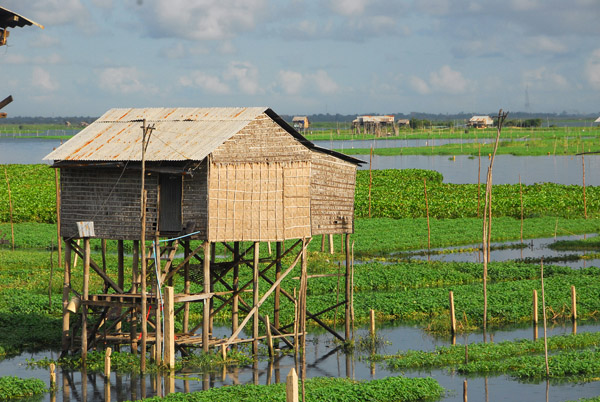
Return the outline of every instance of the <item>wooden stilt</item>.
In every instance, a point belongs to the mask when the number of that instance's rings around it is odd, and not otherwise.
[[[141,371],[145,373],[146,363],[147,335],[147,284],[146,277],[147,273],[146,271],[147,267],[146,256],[146,212],[147,193],[144,189],[142,198],[143,210],[142,225],[140,246],[141,248],[141,276],[140,280],[141,292],[141,354],[140,358],[141,366]]]
[[[451,334],[456,334],[456,322],[455,313],[454,300],[453,291],[449,291],[449,295],[450,313],[450,326]]]
[[[202,347],[204,352],[209,352],[209,342],[210,336],[209,332],[210,312],[210,301],[204,298],[203,320]],[[203,284],[203,292],[207,295],[210,291],[210,257],[211,243],[207,241],[204,244],[204,249]]]
[[[333,233],[328,235],[329,243],[329,248],[330,254],[334,255]]]
[[[239,259],[239,242],[234,242],[233,260],[235,264],[233,268],[233,282],[232,287],[234,294],[232,304],[232,333],[236,332],[238,328],[239,322],[239,295],[237,294],[239,286],[239,265],[237,262]]]
[[[62,337],[62,354],[65,355],[70,347],[70,314],[67,308],[69,302],[70,292],[71,263],[71,241],[69,240],[65,242],[65,256],[64,267],[63,290],[62,304],[63,308]]]
[[[275,291],[274,300],[274,325],[276,328],[280,328],[280,298],[281,288],[278,284]],[[276,267],[276,280],[280,278],[282,266],[281,262],[282,248],[282,242],[276,242],[276,260],[277,258]],[[276,339],[276,345],[278,342]]]
[[[139,241],[134,239],[133,243],[132,270],[132,293],[137,294],[139,287],[139,281],[140,281],[138,269],[139,259]],[[132,311],[130,337],[130,342],[131,350],[134,355],[137,354],[138,345],[137,334],[137,315],[138,311],[136,306]]]
[[[165,322],[164,345],[165,349],[164,358],[164,362],[168,368],[173,369],[175,368],[175,336],[174,327],[175,321],[174,310],[174,291],[173,287],[164,287],[164,316]]]
[[[81,344],[81,357],[83,366],[85,366],[87,355],[88,342],[87,341],[87,304],[89,293],[89,280],[90,258],[90,240],[86,237],[84,240],[84,255],[83,278],[82,301],[82,321]]]
[[[351,337],[351,274],[350,276],[351,269],[350,252],[349,241],[350,239],[349,234],[346,234],[346,266],[345,279],[346,281],[345,292],[345,340],[349,341]]]
[[[184,257],[186,261],[184,265],[184,295],[190,295],[191,284],[189,274],[189,256],[191,251],[190,246],[190,241],[185,239],[183,243],[184,249]],[[189,302],[185,302],[184,305],[183,328],[183,333],[188,333],[189,327],[189,318],[190,306]]]
[[[156,363],[159,364],[163,362],[162,349],[163,351],[163,345],[162,320],[162,311],[163,307],[161,304],[159,291],[158,284],[154,284],[152,287],[155,296],[156,302],[156,308],[154,309],[155,317],[155,343],[156,349],[154,358]]]
[[[254,249],[253,276],[253,308],[257,308],[254,312],[253,319],[253,345],[252,349],[253,355],[258,355],[259,315],[258,309],[259,295],[259,255],[260,247],[259,249],[260,242],[254,242]]]

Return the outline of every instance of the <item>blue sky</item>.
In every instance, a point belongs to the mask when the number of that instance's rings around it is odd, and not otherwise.
[[[15,101],[4,109],[11,116],[98,116],[111,107],[152,107],[269,106],[280,114],[342,113],[489,113],[499,110],[539,112],[599,113],[600,107],[600,0],[337,0],[321,1],[281,0],[0,0],[0,5],[46,26],[12,29],[7,46],[0,47],[0,74],[4,77],[0,99],[12,93]],[[530,108],[525,108],[527,91]]]

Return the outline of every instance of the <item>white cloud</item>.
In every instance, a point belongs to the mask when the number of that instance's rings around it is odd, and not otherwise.
[[[49,72],[42,68],[37,66],[33,68],[32,73],[31,86],[37,89],[41,89],[45,91],[49,91],[49,92],[57,90],[59,86],[57,82],[53,80]]]
[[[30,42],[30,45],[35,48],[45,48],[56,47],[60,44],[60,40],[56,37],[44,34],[40,35],[36,35],[34,39]]]
[[[548,70],[545,66],[543,66],[537,69],[525,71],[523,74],[523,80],[525,85],[531,85],[537,88],[548,90],[565,89],[569,88],[569,83],[562,75]]]
[[[304,79],[302,74],[298,72],[294,71],[287,71],[283,70],[278,73],[278,81],[284,92],[289,95],[296,95],[300,93],[303,88],[304,84]]]
[[[540,4],[539,0],[511,0],[509,4],[510,8],[515,11],[529,11],[537,9],[541,4]]]
[[[540,35],[535,37],[524,38],[519,42],[517,46],[520,51],[525,54],[550,53],[558,54],[567,52],[568,48],[560,40],[546,36]]]
[[[20,54],[15,54],[9,53],[7,54],[2,56],[2,63],[5,64],[25,64],[29,61],[28,60],[24,55]]]
[[[330,6],[333,11],[341,15],[346,16],[359,16],[364,13],[365,9],[369,4],[371,0],[330,0]]]
[[[113,93],[122,94],[129,94],[137,92],[141,92],[153,88],[150,86],[146,86],[142,81],[142,75],[136,67],[112,67],[101,70],[99,77],[99,88]]]
[[[588,60],[586,64],[585,71],[585,76],[592,87],[597,90],[600,90],[600,48],[594,51]]]
[[[192,73],[189,77],[182,77],[180,80],[180,84],[185,87],[197,87],[202,89],[209,93],[214,94],[228,94],[231,92],[229,86],[225,83],[218,77],[211,75],[198,71]]]
[[[240,90],[246,94],[255,95],[264,91],[260,86],[258,75],[258,71],[255,66],[247,62],[232,62],[228,68],[224,75],[225,79],[236,81]]]
[[[423,95],[428,94],[431,92],[431,91],[428,84],[422,79],[418,77],[414,76],[412,76],[409,80],[409,85],[418,93]]]
[[[329,76],[327,72],[323,70],[319,70],[314,74],[312,74],[310,78],[314,81],[317,91],[323,94],[332,94],[338,91],[339,87],[337,83]]]
[[[146,20],[150,36],[179,37],[194,40],[218,40],[230,38],[241,32],[249,31],[255,28],[262,13],[266,10],[267,4],[266,0],[145,0],[141,16]]]
[[[454,94],[457,94],[466,92],[468,86],[468,82],[460,72],[452,70],[448,65],[443,65],[438,72],[432,72],[430,75],[430,85],[434,88],[442,92]]]

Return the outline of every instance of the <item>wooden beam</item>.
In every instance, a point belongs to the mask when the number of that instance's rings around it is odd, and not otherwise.
[[[0,101],[0,109],[4,108],[6,106],[12,102],[13,100],[12,96],[10,94],[9,96],[4,99],[5,100]]]

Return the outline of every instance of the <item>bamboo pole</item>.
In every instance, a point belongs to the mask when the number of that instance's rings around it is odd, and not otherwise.
[[[584,212],[584,216],[586,220],[587,218],[587,208],[586,193],[585,174],[585,163],[584,156],[582,153],[582,157],[583,179],[583,196]]]
[[[533,307],[532,318],[533,324],[537,326],[538,324],[538,297],[537,290],[535,289],[533,289]]]
[[[105,351],[105,362],[104,373],[105,381],[106,381],[110,382],[111,364],[111,358],[112,350],[109,346]]]
[[[257,356],[258,352],[259,321],[258,302],[259,304],[259,248],[260,242],[254,242],[253,259],[253,308],[257,308],[256,309],[253,316],[253,335],[252,352],[254,356]]]
[[[520,198],[521,218],[520,232],[520,236],[521,244],[523,244],[523,230],[524,216],[523,199],[522,186],[521,179],[521,175],[519,175],[519,182]]]
[[[273,340],[270,325],[270,320],[268,315],[266,315],[265,318],[266,321],[265,326],[266,326],[267,344],[269,353],[269,357],[271,361],[274,357],[274,353]]]
[[[14,227],[13,216],[13,209],[11,192],[10,185],[9,177],[7,171],[6,164],[4,167],[5,176],[7,185],[9,204],[9,211],[11,230],[11,239],[12,251],[14,251],[15,247]]]
[[[210,304],[208,300],[204,298],[203,305],[203,311],[202,326],[203,330],[202,335],[202,346],[203,352],[207,353],[209,351],[210,329]],[[203,248],[204,255],[203,264],[203,293],[208,294],[210,291],[210,253],[211,249],[210,242],[206,241]]]
[[[329,244],[329,250],[331,255],[335,254],[334,253],[334,247],[333,238],[333,234],[329,234],[328,236]]]
[[[132,271],[132,293],[137,294],[139,290],[140,279],[139,274],[138,268],[140,257],[140,244],[139,240],[134,240],[133,243]],[[132,351],[135,356],[138,350],[137,315],[139,311],[138,310],[137,306],[132,309],[130,336],[130,346]]]
[[[369,190],[368,194],[369,206],[369,218],[371,218],[371,201],[372,181],[372,164],[373,152],[373,148],[372,145],[370,151],[369,170]]]
[[[62,333],[62,347],[61,356],[65,354],[70,347],[70,313],[67,308],[69,302],[71,273],[71,242],[69,239],[65,244],[65,260],[63,278],[63,283],[62,304],[63,310]]]
[[[175,332],[174,328],[175,324],[174,292],[174,288],[170,286],[164,287],[164,299],[165,297],[164,312],[165,328],[163,341],[165,350],[164,355],[164,362],[169,369],[175,369]]]
[[[546,314],[545,297],[544,286],[543,263],[543,257],[541,263],[541,269],[540,267],[541,273],[540,272],[541,280],[542,302],[543,315],[544,335],[544,347],[545,359],[546,373],[547,379],[549,376],[549,367],[548,356],[547,333],[547,319]]]
[[[350,340],[351,336],[350,328],[351,324],[351,278],[350,274],[351,268],[350,255],[349,238],[349,234],[346,234],[346,260],[345,285],[346,283],[345,290],[345,339],[347,343]]]
[[[58,267],[61,268],[63,267],[62,260],[62,247],[61,228],[60,230],[61,222],[60,206],[61,204],[61,196],[59,184],[58,175],[57,169],[55,169],[55,178],[56,200],[56,204],[57,226],[57,234],[58,256]]]
[[[87,306],[86,302],[88,301],[89,293],[89,281],[90,259],[90,240],[87,236],[85,239],[84,237],[83,276],[82,303],[82,319],[81,346],[81,357],[83,366],[87,365],[86,364],[88,344],[87,339]]]
[[[478,150],[478,172],[477,193],[477,216],[479,219],[480,215],[480,182],[481,162],[481,144],[477,144],[479,145]]]
[[[147,313],[148,309],[147,304],[147,298],[146,263],[146,245],[145,247],[146,239],[145,235],[146,229],[146,209],[147,193],[144,188],[142,199],[143,210],[142,217],[142,225],[140,246],[141,248],[141,276],[140,280],[141,300],[141,345],[140,368],[142,372],[145,372],[146,364],[147,332]]]
[[[232,333],[235,333],[237,331],[239,323],[239,297],[238,293],[239,283],[239,264],[235,263],[233,270],[233,279],[232,290],[234,295],[232,305]],[[239,242],[234,242],[233,261],[239,261]]]
[[[424,194],[426,209],[427,222],[428,240],[428,259],[431,245],[431,235],[430,224],[429,215],[428,200],[427,193],[426,178],[424,178]]]
[[[450,315],[450,326],[451,332],[452,334],[456,334],[456,322],[455,311],[454,300],[453,291],[449,291],[449,295]]]
[[[278,284],[275,291],[274,298],[274,324],[275,328],[280,328],[280,300],[281,288],[279,284]],[[276,270],[276,280],[280,279],[282,267],[281,261],[283,247],[282,242],[276,242],[276,259],[277,261],[275,266]],[[276,346],[278,346],[278,342],[276,339]],[[269,330],[270,333],[270,327]]]
[[[375,331],[375,311],[372,309],[370,309],[370,333],[371,337],[375,337],[376,332]]]
[[[575,321],[577,320],[577,315],[576,296],[576,289],[574,285],[572,285],[571,288],[572,310],[571,308],[572,314],[572,320]]]
[[[189,255],[191,251],[190,248],[190,241],[186,239],[184,242],[184,257],[186,261],[184,265],[184,294],[189,296],[191,288],[191,283],[189,273]],[[187,333],[189,329],[189,320],[190,306],[189,302],[185,302],[184,305],[183,328],[182,328],[184,333]]]

